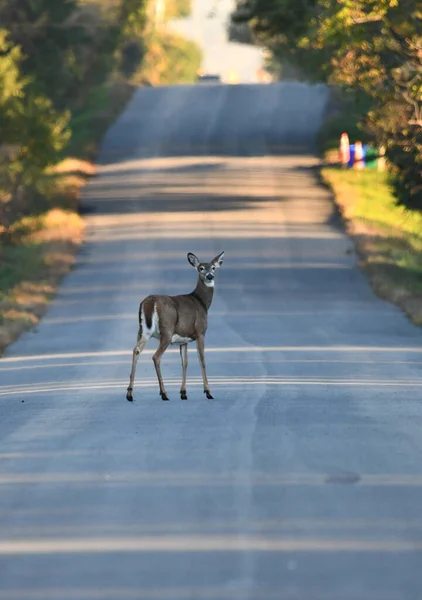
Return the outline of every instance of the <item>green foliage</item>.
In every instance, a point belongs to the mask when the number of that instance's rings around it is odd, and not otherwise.
[[[119,61],[118,65],[121,72],[129,81],[135,74],[144,57],[147,50],[144,40],[141,38],[141,40],[135,39],[127,41],[121,48],[119,54]]]
[[[33,279],[33,274],[39,270],[43,260],[40,244],[28,243],[29,244],[12,245],[8,245],[4,250],[6,260],[0,261],[0,302],[6,299],[9,291],[23,280],[29,280]],[[2,316],[0,311],[0,325],[2,321]]]
[[[166,19],[186,18],[190,16],[192,8],[191,3],[192,5],[192,0],[172,0],[171,2],[167,2],[166,9]]]
[[[249,22],[256,39],[271,50],[274,56],[294,62],[311,78],[324,80],[350,91],[370,98],[372,107],[364,120],[369,134],[381,145],[385,146],[387,155],[397,176],[397,189],[400,193],[400,201],[413,208],[422,209],[422,176],[420,167],[422,122],[422,10],[419,0],[286,0],[237,0],[237,10],[233,16],[234,22]]]
[[[28,78],[22,77],[20,70],[22,55],[20,48],[12,45],[7,39],[6,31],[0,31],[0,140],[10,149],[8,160],[4,162],[0,171],[0,184],[4,195],[13,194],[23,186],[33,184],[46,167],[55,161],[58,152],[62,149],[69,138],[70,133],[67,127],[69,116],[67,112],[57,113],[49,99],[34,92]]]
[[[68,112],[57,113],[49,99],[41,96],[33,96],[30,92],[17,107],[17,111],[13,116],[15,121],[19,126],[19,130],[14,141],[18,147],[16,154],[9,170],[14,187],[33,184],[48,165],[54,164],[60,151],[64,147],[70,136],[70,131],[67,127],[70,116]]]
[[[274,48],[272,52],[265,56],[264,67],[267,72],[271,74],[274,81],[285,79],[301,80],[305,79],[310,79],[304,75],[303,71],[294,60],[292,61],[282,53],[280,53],[278,48]]]
[[[399,231],[409,236],[414,236],[414,244],[418,243],[417,249],[420,254],[422,250],[422,213],[411,213],[403,207],[397,205],[392,193],[390,177],[386,172],[369,170],[358,172],[351,170],[341,170],[328,167],[323,169],[323,174],[326,180],[335,187],[341,194],[341,186],[355,189],[355,193],[347,201],[349,211],[345,216],[375,227],[381,227],[386,231],[393,233]]]
[[[342,133],[347,132],[351,142],[358,140],[364,143],[374,142],[371,138],[363,129],[360,122],[364,115],[361,111],[355,110],[348,104],[348,110],[332,116],[326,120],[319,133],[319,147],[326,153],[335,151],[338,156],[339,139]]]
[[[134,72],[143,56],[142,52],[134,56],[128,56],[127,45],[143,36],[147,21],[148,0],[0,0],[0,21],[3,27],[8,30],[11,42],[21,47],[24,60],[21,65],[22,73],[31,77],[31,84],[38,94],[46,96],[52,100],[57,109],[72,108],[76,105],[83,103],[86,91],[104,83],[115,69],[120,65],[126,71]]]
[[[19,69],[19,65],[22,59],[22,54],[19,47],[13,47],[7,40],[7,32],[4,30],[0,30],[0,103],[1,111],[0,118],[5,120],[9,111],[12,110],[17,98],[22,96],[25,81],[22,77]]]
[[[147,81],[153,85],[170,85],[178,83],[191,83],[195,81],[202,59],[202,52],[199,46],[195,42],[186,39],[176,34],[165,31],[161,31],[151,38],[142,66],[137,76],[138,81]]]
[[[89,45],[88,37],[84,29],[75,18],[77,6],[77,0],[3,0],[0,4],[0,20],[2,27],[8,31],[11,42],[21,48],[24,59],[21,64],[22,73],[31,77],[33,86],[37,94],[46,96],[53,100],[56,106],[63,108],[76,82],[80,80],[81,72],[84,68],[86,55],[83,48]]]
[[[254,37],[250,26],[248,22],[241,22],[237,23],[232,20],[230,20],[227,27],[227,32],[229,41],[249,45],[254,44]]]
[[[127,57],[124,52],[133,36],[141,34],[145,28],[147,0],[69,0],[0,0],[0,19],[4,29],[0,34],[0,132],[3,151],[3,165],[0,176],[5,197],[15,194],[17,189],[33,184],[47,166],[57,161],[70,135],[67,125],[71,112],[77,116],[94,90],[100,89],[118,64],[126,70],[136,71],[142,55]]]
[[[85,99],[84,105],[73,111],[70,124],[72,135],[68,145],[66,147],[66,155],[75,156],[82,159],[93,160],[95,159],[97,149],[99,141],[106,131],[111,121],[117,116],[131,96],[133,90],[132,86],[120,81],[113,84],[105,84],[100,87],[92,89]]]
[[[388,172],[368,171],[359,172],[334,168],[324,168],[322,172],[323,177],[335,194],[336,201],[344,218],[352,225],[351,229],[354,233],[361,264],[369,276],[375,290],[380,295],[400,305],[418,324],[422,325],[422,315],[420,297],[422,290],[422,213],[418,211],[410,211],[397,203],[392,190]]]
[[[0,21],[3,28],[0,32],[0,228],[9,225],[13,218],[29,209],[24,190],[36,185],[46,167],[61,159],[65,149],[93,156],[92,137],[97,140],[118,105],[122,108],[130,93],[130,80],[169,84],[194,81],[201,62],[201,53],[196,44],[154,26],[153,0],[0,0]],[[167,2],[167,18],[188,16],[191,6],[190,0]],[[111,99],[108,93],[116,87],[122,89]],[[69,121],[74,134],[70,134]]]
[[[117,12],[117,18],[118,28],[122,39],[128,39],[143,35],[147,23],[148,13],[148,0],[120,0],[119,6]]]
[[[408,208],[422,210],[422,136],[420,131],[414,137],[410,138],[403,134],[396,136],[392,142],[388,145],[386,154],[395,169],[394,187],[400,202]]]

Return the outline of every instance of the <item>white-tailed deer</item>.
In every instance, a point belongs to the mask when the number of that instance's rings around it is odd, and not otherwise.
[[[204,385],[204,392],[208,399],[214,399],[210,391],[206,373],[204,348],[208,311],[212,302],[214,290],[215,270],[223,264],[224,251],[209,263],[201,263],[194,254],[188,253],[187,257],[189,262],[198,272],[198,280],[195,290],[189,294],[176,296],[158,295],[150,295],[141,302],[139,310],[139,329],[136,346],[133,351],[133,358],[129,384],[126,397],[128,401],[133,401],[133,388],[137,361],[140,354],[151,337],[158,338],[159,346],[153,357],[162,400],[168,400],[161,373],[160,365],[161,357],[170,344],[179,344],[182,364],[182,382],[180,393],[182,400],[187,400],[186,388],[187,356],[187,344],[195,340],[197,347]]]

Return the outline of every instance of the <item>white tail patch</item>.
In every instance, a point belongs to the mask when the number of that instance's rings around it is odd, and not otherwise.
[[[143,306],[141,312],[142,334],[144,338],[149,339],[152,337],[159,339],[160,335],[159,318],[156,306],[155,304],[154,307],[152,317],[151,327],[149,328],[147,325]]]
[[[176,334],[172,335],[171,344],[184,344],[192,342],[194,340],[191,338],[183,337]]]
[[[156,305],[154,305],[154,308],[152,316],[152,323],[150,336],[155,338],[158,339],[160,338],[160,333],[159,318]]]

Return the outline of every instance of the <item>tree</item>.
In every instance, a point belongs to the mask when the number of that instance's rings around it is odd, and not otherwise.
[[[383,144],[397,177],[400,199],[408,206],[422,208],[421,142],[422,122],[422,10],[419,0],[287,0],[239,0],[232,20],[238,23],[248,22],[257,42],[269,48],[275,57],[292,61],[310,76],[340,86],[348,92],[362,94],[370,99],[372,107],[366,118],[366,126],[378,144]]]
[[[91,44],[85,29],[76,20],[78,5],[77,0],[0,0],[0,20],[2,27],[8,31],[11,42],[22,49],[21,72],[31,77],[32,85],[38,94],[49,97],[58,108],[63,108],[67,105],[69,96],[73,94],[76,87],[81,80],[81,75],[84,69],[86,55],[85,48]]]
[[[176,34],[165,31],[161,31],[150,40],[147,53],[144,58],[138,77],[140,80],[146,80],[155,86],[160,84],[171,85],[177,83],[190,83],[195,81],[202,59],[202,52],[198,45],[194,42],[186,39]]]
[[[196,44],[153,25],[152,12],[154,0],[0,0],[0,21],[4,29],[0,31],[0,158],[0,185],[2,198],[9,206],[16,201],[25,187],[36,185],[45,168],[57,160],[70,135],[68,123],[71,114],[76,115],[84,111],[88,99],[96,96],[107,97],[107,87],[114,74],[138,83],[147,79],[154,83],[193,82],[201,61],[201,52]],[[169,16],[186,16],[190,10],[190,0],[168,0]],[[144,61],[144,69],[138,67]]]
[[[167,0],[165,13],[167,19],[186,18],[190,16],[192,8],[191,4],[192,4],[191,0]]]
[[[118,28],[121,33],[121,38],[129,38],[142,36],[145,30],[148,18],[148,8],[149,4],[148,0],[120,0],[117,10],[117,20]]]
[[[58,113],[48,98],[33,93],[30,86],[31,80],[21,74],[20,67],[23,61],[21,49],[10,42],[5,31],[0,29],[0,137],[2,144],[4,159],[0,169],[0,186],[1,190],[0,207],[1,224],[3,228],[9,225],[7,214],[11,204],[19,198],[19,191],[25,186],[33,185],[47,166],[55,162],[58,154],[69,138],[70,133],[67,127],[70,115],[66,112]]]

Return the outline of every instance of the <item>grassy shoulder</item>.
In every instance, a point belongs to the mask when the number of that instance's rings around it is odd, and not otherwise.
[[[29,201],[31,209],[28,214],[15,220],[6,237],[2,237],[0,244],[0,353],[24,331],[33,328],[38,322],[53,297],[62,278],[72,267],[78,249],[83,240],[84,222],[78,213],[80,189],[95,172],[94,163],[99,143],[106,130],[129,101],[134,88],[126,83],[115,83],[97,90],[89,96],[81,109],[75,112],[72,124],[72,139],[61,162],[47,171],[37,187],[30,195]]]
[[[359,256],[362,269],[366,273],[375,292],[380,296],[400,306],[416,324],[422,325],[422,213],[406,210],[397,204],[390,185],[388,173],[372,170],[359,171],[331,166],[327,166],[322,169],[323,180],[331,187],[336,202],[344,219],[348,233],[353,239]]]
[[[75,253],[83,237],[83,222],[76,212],[55,208],[39,216],[27,217],[15,224],[21,229],[17,242],[3,245],[0,254],[0,352],[23,332],[36,325],[54,294],[58,283],[73,265]]]

